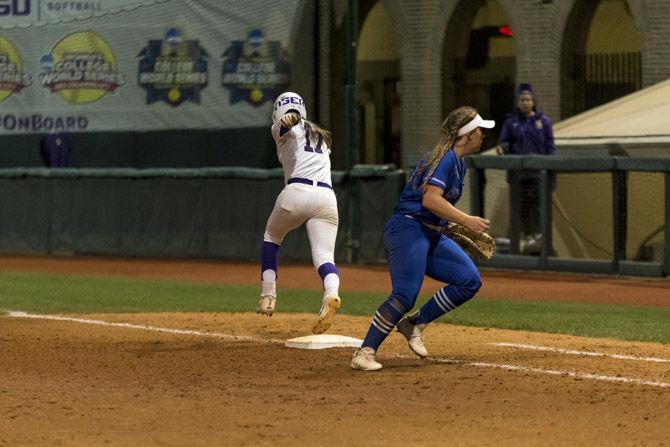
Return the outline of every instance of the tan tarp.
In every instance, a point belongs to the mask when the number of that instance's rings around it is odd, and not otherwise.
[[[587,111],[555,124],[554,129],[556,146],[602,144],[616,143],[621,145],[632,144],[657,144],[670,143],[670,79],[664,81]]]

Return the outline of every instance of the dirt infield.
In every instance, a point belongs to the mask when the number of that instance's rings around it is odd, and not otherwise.
[[[375,373],[353,372],[348,365],[353,349],[303,350],[285,348],[282,341],[309,333],[313,315],[280,313],[268,319],[252,314],[194,313],[190,314],[135,314],[78,316],[97,323],[0,316],[0,446],[43,446],[139,445],[146,446],[279,445],[371,446],[384,445],[530,446],[535,445],[670,445],[670,346],[436,324],[427,330],[428,361],[412,357],[402,337],[392,333],[379,355],[385,369]],[[666,281],[603,278],[519,273],[510,278],[499,272],[485,272],[482,294],[488,297],[522,297],[520,290],[528,289],[528,298],[586,301],[591,292],[623,304],[667,306],[670,289]],[[258,273],[253,265],[210,262],[162,261],[157,262],[117,259],[0,257],[0,271],[38,271],[58,273],[161,278],[244,284],[254,281]],[[388,288],[388,274],[380,267],[342,268],[343,298],[352,286]],[[319,288],[310,266],[286,266],[281,272],[282,287]],[[339,315],[330,332],[362,338],[370,318]],[[127,322],[136,326],[116,326],[100,323]],[[184,329],[192,332],[170,333],[167,329]]]

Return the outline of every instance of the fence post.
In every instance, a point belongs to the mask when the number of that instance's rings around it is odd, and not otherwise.
[[[548,258],[553,251],[552,230],[552,185],[550,174],[548,170],[544,169],[540,171],[541,178],[540,179],[540,219],[542,236],[542,240],[540,258],[540,266],[545,269],[548,267]]]
[[[471,195],[470,200],[471,210],[471,214],[477,216],[484,217],[484,169],[474,167],[471,173]]]
[[[359,242],[357,238],[358,226],[357,212],[359,204],[358,200],[357,181],[352,175],[353,167],[358,164],[360,151],[359,116],[359,103],[357,79],[357,54],[358,32],[358,0],[348,0],[347,21],[347,67],[345,92],[346,98],[346,139],[348,148],[347,167],[349,172],[350,188],[348,205],[349,209],[349,227],[347,244],[348,248],[348,262],[353,263],[358,262],[358,250]]]
[[[612,191],[613,209],[613,273],[620,273],[620,261],[625,260],[626,244],[627,237],[626,233],[627,215],[627,172],[615,168],[612,173],[612,181],[613,187]]]
[[[518,170],[507,170],[512,174],[509,184],[509,209],[510,217],[509,224],[510,254],[516,255],[520,254],[520,235],[521,227],[520,212],[522,204],[520,195],[521,193],[520,181],[518,177]]]
[[[665,172],[665,214],[664,245],[664,256],[663,271],[665,275],[670,275],[670,172]]]

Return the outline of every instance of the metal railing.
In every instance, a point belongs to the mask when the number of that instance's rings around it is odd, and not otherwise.
[[[471,180],[471,212],[476,215],[484,215],[485,169],[508,170],[534,170],[540,172],[540,216],[542,235],[540,256],[525,256],[510,254],[497,254],[487,265],[495,267],[632,275],[641,276],[670,276],[670,159],[621,157],[611,157],[539,156],[520,156],[490,157],[476,155],[467,157]],[[582,260],[553,257],[552,226],[552,197],[551,174],[560,172],[575,173],[612,173],[612,200],[613,224],[612,256],[611,260]],[[639,262],[626,259],[627,216],[628,212],[627,193],[628,172],[658,172],[664,174],[664,245],[662,262]]]

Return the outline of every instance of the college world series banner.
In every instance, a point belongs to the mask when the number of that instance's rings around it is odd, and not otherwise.
[[[291,35],[299,8],[299,0],[268,1],[264,0],[98,0],[88,1],[66,0],[0,0],[0,134],[101,131],[138,131],[189,128],[225,129],[269,125],[273,98],[289,84],[291,73]]]

